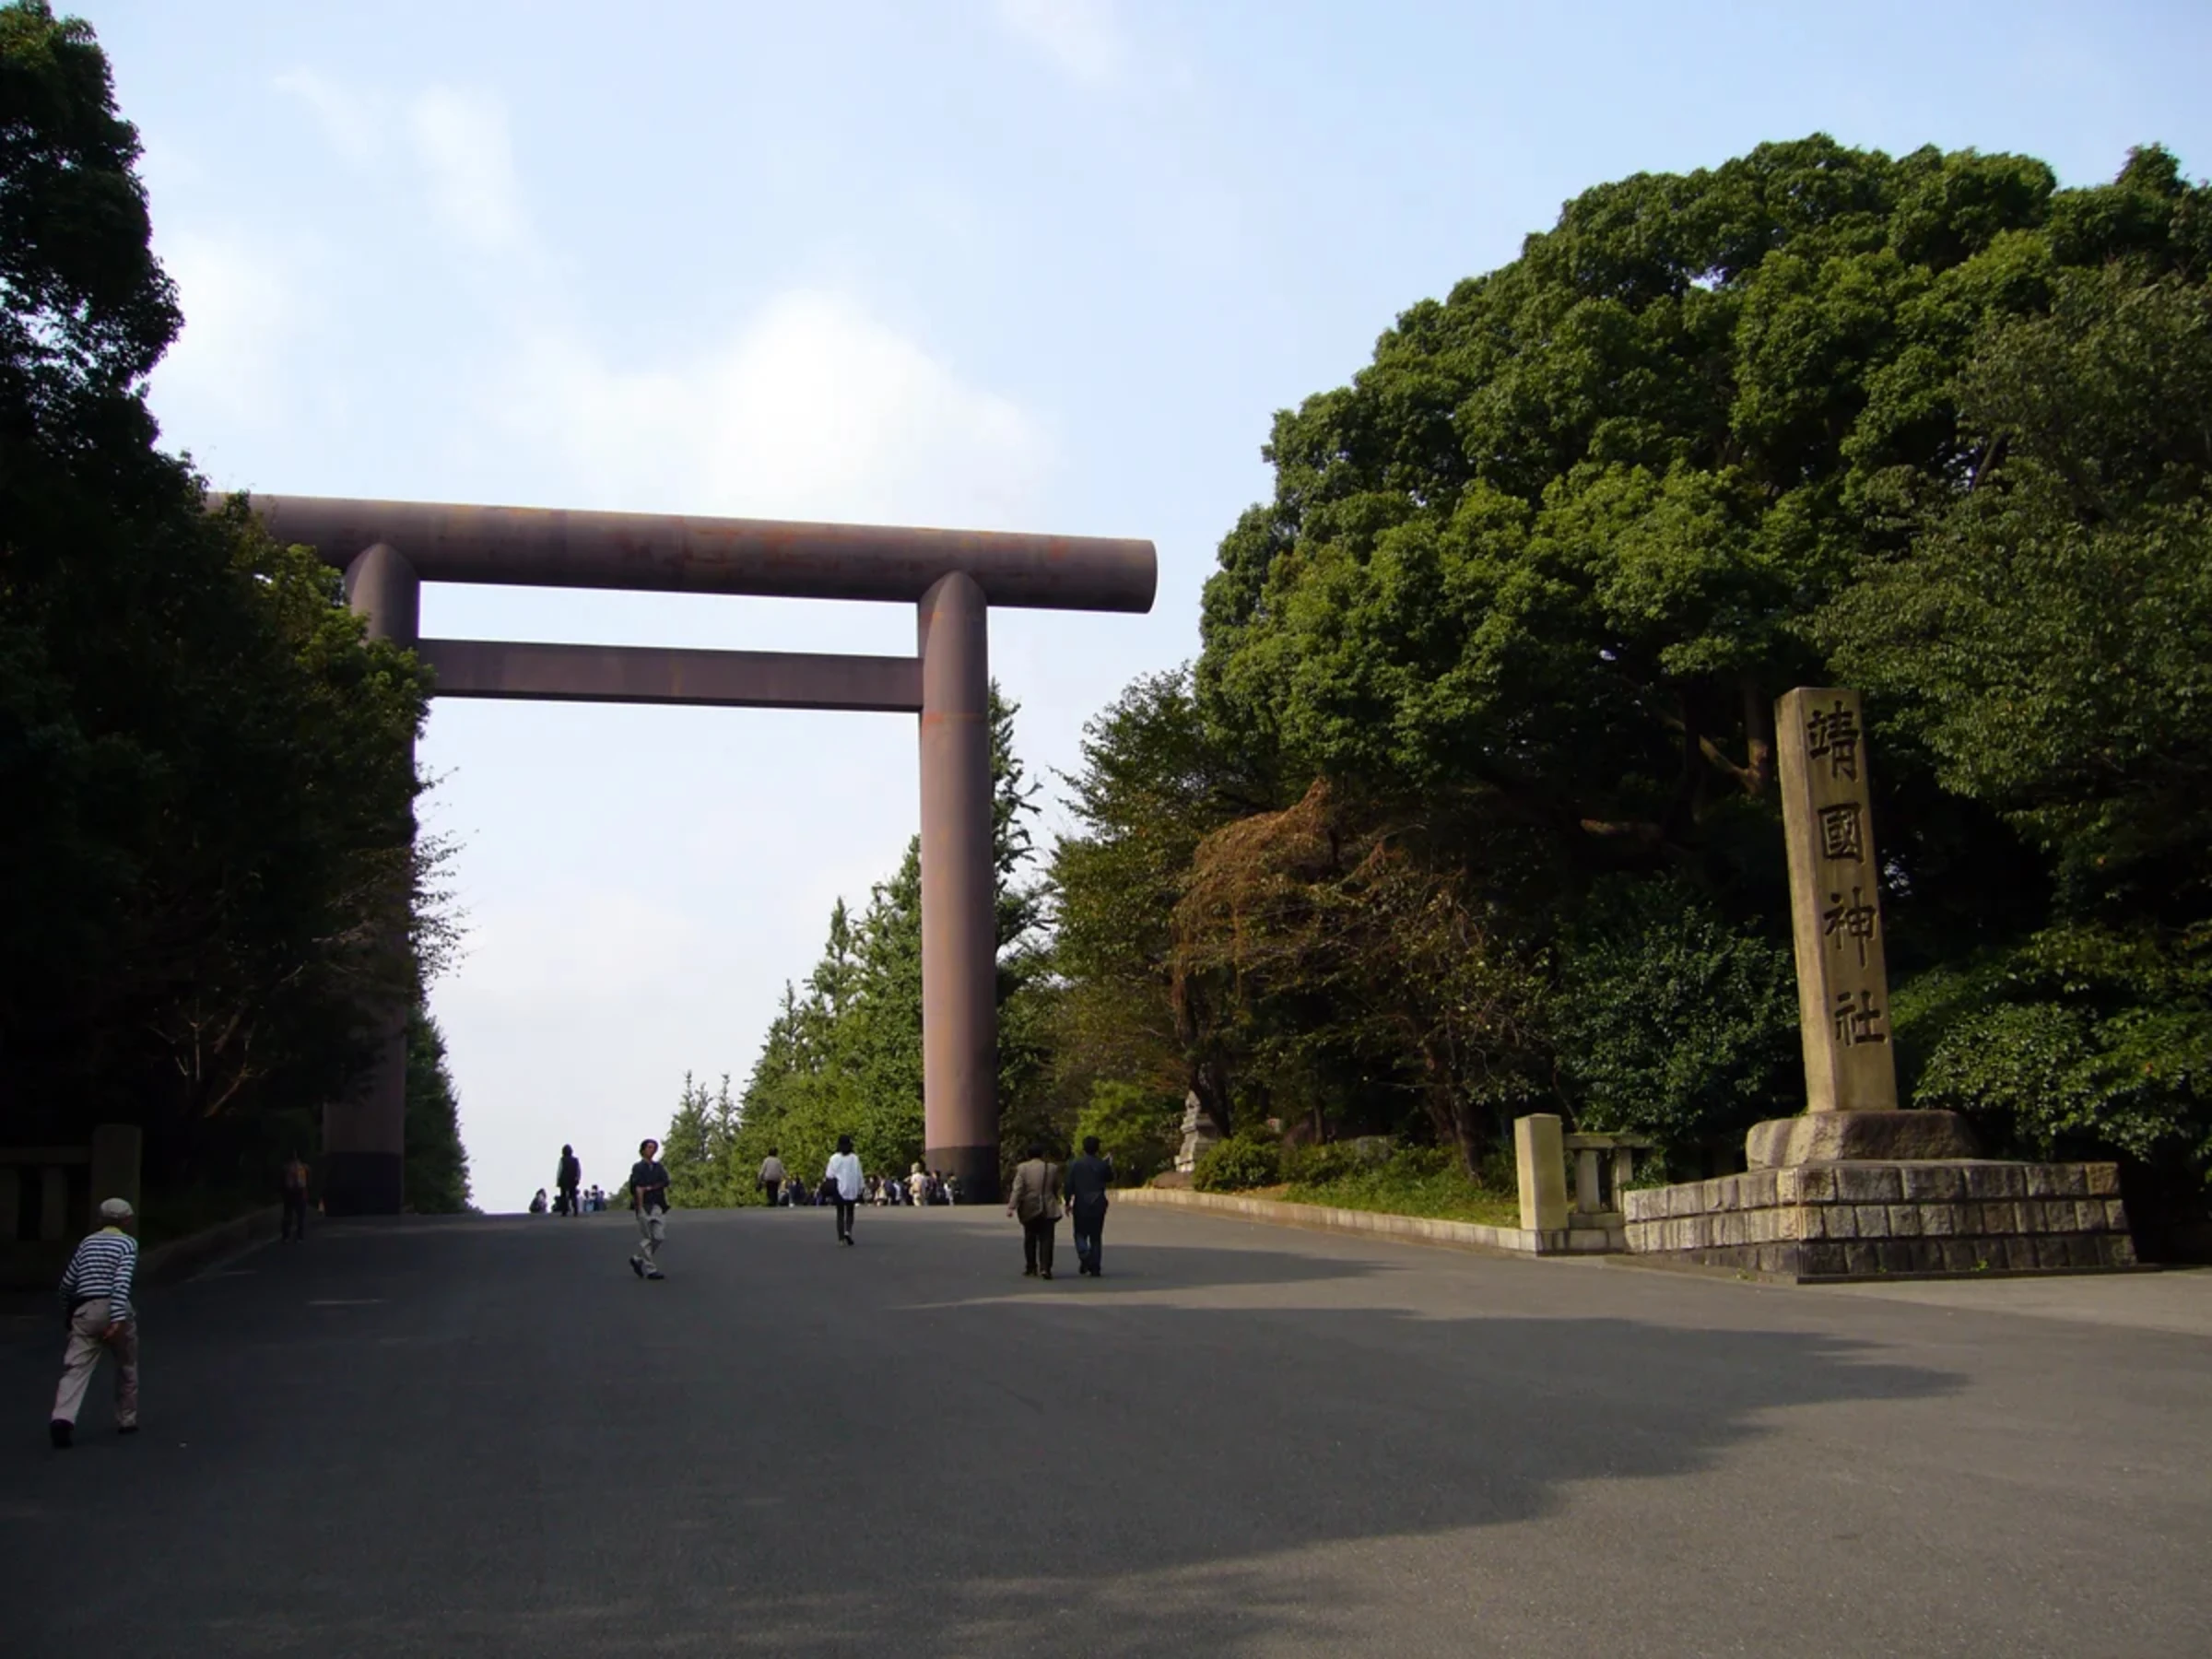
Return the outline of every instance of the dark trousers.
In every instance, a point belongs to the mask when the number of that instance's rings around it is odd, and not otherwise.
[[[1094,1275],[1100,1274],[1102,1228],[1107,1207],[1105,1200],[1077,1202],[1072,1208],[1073,1236],[1080,1267]]]
[[[1041,1217],[1023,1221],[1025,1269],[1050,1275],[1053,1266],[1057,1218]]]
[[[837,1230],[839,1238],[843,1239],[851,1236],[856,1207],[856,1201],[848,1201],[840,1196],[833,1200],[837,1214]]]
[[[766,1204],[771,1207],[778,1206],[781,1199],[781,1183],[771,1181],[763,1180],[759,1183],[764,1194]]]
[[[573,1216],[581,1213],[577,1199],[577,1189],[573,1187],[561,1187],[559,1191],[559,1212],[565,1215]]]
[[[285,1189],[282,1195],[283,1210],[280,1237],[287,1240],[296,1237],[303,1240],[307,1212],[307,1195],[304,1190]]]

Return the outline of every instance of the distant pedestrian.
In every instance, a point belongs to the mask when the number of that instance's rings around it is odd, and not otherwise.
[[[1101,1236],[1113,1174],[1111,1159],[1100,1156],[1100,1139],[1095,1135],[1083,1137],[1081,1155],[1067,1165],[1064,1189],[1069,1201],[1074,1241],[1079,1263],[1079,1275],[1101,1277]]]
[[[557,1187],[560,1194],[559,1207],[560,1213],[571,1217],[582,1213],[579,1203],[579,1190],[581,1186],[581,1164],[571,1145],[564,1145],[557,1171]]]
[[[1062,1212],[1060,1194],[1061,1170],[1048,1159],[1043,1146],[1032,1142],[1024,1159],[1016,1170],[1006,1213],[1020,1219],[1024,1231],[1025,1276],[1052,1280],[1055,1227]]]
[[[128,1230],[134,1212],[127,1200],[112,1196],[97,1207],[102,1226],[79,1242],[60,1282],[68,1334],[63,1373],[51,1415],[50,1435],[57,1450],[71,1446],[76,1421],[102,1352],[112,1352],[118,1365],[114,1414],[119,1433],[135,1433],[138,1427],[137,1324],[130,1297],[137,1257],[137,1243]]]
[[[545,1215],[548,1209],[547,1196],[545,1189],[538,1189],[529,1206],[529,1213],[533,1215]]]
[[[922,1165],[917,1161],[912,1165],[908,1182],[909,1202],[917,1206],[924,1206],[927,1202],[929,1179]]]
[[[839,1136],[836,1151],[828,1161],[825,1171],[825,1186],[836,1211],[838,1237],[847,1246],[853,1245],[853,1228],[857,1204],[862,1193],[864,1178],[861,1161],[854,1153],[850,1135]]]
[[[772,1208],[779,1205],[787,1172],[776,1147],[771,1147],[759,1168],[758,1178],[766,1204]]]
[[[281,1191],[283,1209],[280,1239],[303,1242],[308,1206],[310,1171],[307,1165],[294,1151],[284,1166],[281,1178]]]
[[[641,1241],[640,1251],[629,1259],[634,1273],[642,1278],[660,1280],[665,1276],[657,1265],[657,1251],[665,1241],[669,1173],[658,1160],[659,1143],[649,1136],[640,1144],[640,1157],[630,1174],[629,1184]]]

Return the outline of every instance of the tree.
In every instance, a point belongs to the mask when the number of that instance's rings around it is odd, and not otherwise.
[[[1568,1114],[1650,1125],[1690,1147],[1789,1107],[1797,1089],[1783,1053],[1786,901],[1773,783],[1772,700],[1792,684],[1865,683],[1880,741],[1875,777],[1901,1041],[1924,1099],[1966,1103],[2028,1137],[2123,1148],[2197,1135],[2205,823],[2201,738],[2205,278],[2212,270],[2212,195],[2159,148],[2137,150],[2111,184],[2067,191],[2034,159],[1926,149],[1898,159],[1813,135],[1687,175],[1641,175],[1583,193],[1509,265],[1405,311],[1352,382],[1277,415],[1266,450],[1276,487],[1222,541],[1188,692],[1138,684],[1102,719],[1077,790],[1080,828],[1056,856],[1070,1036],[1130,1081],[1164,1084],[1176,1066],[1233,1108],[1301,1090],[1347,1118],[1377,1081],[1413,1075],[1379,1058],[1437,1017],[1414,947],[1431,920],[1479,940],[1512,1007],[1517,1077],[1548,1044],[1550,1086]],[[1229,773],[1255,780],[1257,799],[1232,804],[1190,782]],[[2049,1065],[2072,1081],[2040,1117],[2026,1098]],[[1183,971],[1163,983],[1165,915],[1181,915]],[[1296,815],[1316,778],[1334,805],[1313,823]],[[1997,1002],[2022,1034],[1999,1045]]]
[[[415,848],[407,742],[425,709],[426,680],[410,654],[363,638],[332,573],[303,550],[274,547],[238,505],[209,513],[204,479],[158,448],[143,381],[180,326],[173,291],[150,253],[135,133],[115,110],[107,63],[88,26],[24,0],[0,8],[0,1113],[26,1137],[72,1141],[102,1118],[144,1125],[149,1184],[259,1187],[315,1112],[369,1058],[361,1009],[415,991],[447,935],[434,906],[436,849]],[[376,948],[396,928],[417,952]]]
[[[468,1159],[459,1133],[457,1100],[448,1066],[443,1035],[434,1019],[418,1004],[411,1016],[408,1031],[405,1131],[406,1142],[404,1179],[406,1208],[417,1213],[457,1213],[470,1208]]]

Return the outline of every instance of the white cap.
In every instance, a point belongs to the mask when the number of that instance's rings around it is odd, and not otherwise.
[[[112,1221],[130,1219],[135,1213],[129,1202],[120,1197],[112,1197],[101,1202],[98,1212],[101,1218]]]

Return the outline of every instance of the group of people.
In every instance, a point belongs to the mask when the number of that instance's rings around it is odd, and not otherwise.
[[[1081,1155],[1064,1166],[1052,1162],[1043,1145],[1032,1144],[1016,1171],[1008,1196],[1007,1214],[1022,1222],[1024,1244],[1024,1276],[1052,1280],[1057,1224],[1065,1213],[1071,1218],[1080,1276],[1102,1277],[1102,1230],[1114,1175],[1111,1159],[1102,1156],[1098,1136],[1085,1136]]]
[[[137,1324],[130,1298],[137,1258],[132,1205],[114,1196],[97,1206],[101,1225],[78,1244],[60,1282],[67,1339],[62,1377],[49,1420],[53,1446],[70,1447],[81,1406],[101,1356],[112,1355],[116,1363],[115,1422],[122,1434],[137,1430]],[[1114,1171],[1095,1135],[1084,1137],[1081,1155],[1064,1166],[1052,1161],[1042,1145],[1032,1145],[1014,1173],[1006,1211],[1023,1226],[1024,1276],[1053,1279],[1056,1228],[1064,1215],[1071,1216],[1080,1274],[1100,1277],[1102,1232]],[[840,1137],[815,1195],[790,1201],[833,1205],[839,1242],[851,1247],[859,1204],[958,1202],[957,1182],[914,1166],[906,1178],[865,1175],[849,1135]],[[641,1280],[663,1279],[658,1255],[665,1241],[670,1178],[654,1138],[642,1140],[628,1182],[641,1241],[629,1265]],[[605,1208],[605,1195],[597,1187],[582,1192],[580,1169],[571,1147],[564,1147],[559,1179],[559,1214]],[[304,1234],[307,1170],[296,1157],[285,1169],[286,1237]],[[806,1192],[771,1150],[759,1177],[772,1204],[794,1185]],[[546,1193],[539,1190],[531,1213],[546,1213]]]
[[[961,1201],[958,1178],[947,1172],[929,1171],[916,1161],[905,1177],[890,1172],[863,1174],[855,1203],[871,1206],[957,1205]],[[771,1147],[759,1168],[756,1182],[770,1207],[799,1207],[830,1205],[840,1201],[835,1183],[827,1170],[819,1182],[811,1187],[800,1176],[787,1169],[777,1149]],[[850,1135],[840,1139],[841,1156],[850,1156]]]
[[[1080,1275],[1102,1277],[1102,1232],[1114,1171],[1096,1135],[1084,1137],[1081,1155],[1064,1166],[1051,1160],[1042,1145],[1032,1145],[1015,1172],[1006,1212],[1023,1225],[1024,1276],[1053,1279],[1056,1227],[1065,1215],[1071,1217]],[[838,1242],[851,1247],[859,1205],[958,1203],[957,1182],[914,1165],[908,1177],[866,1175],[850,1135],[841,1135],[815,1189],[787,1169],[773,1147],[760,1166],[758,1181],[770,1206],[833,1206]],[[656,1258],[665,1235],[669,1176],[658,1159],[659,1143],[648,1137],[641,1145],[629,1184],[641,1237],[640,1250],[629,1259],[633,1272],[645,1280],[664,1277]]]
[[[559,1193],[549,1200],[546,1189],[538,1189],[528,1207],[532,1215],[551,1214],[571,1215],[605,1211],[607,1206],[606,1194],[600,1186],[594,1185],[572,1194]]]
[[[555,1195],[550,1205],[551,1213],[568,1216],[606,1210],[606,1194],[597,1185],[586,1190],[582,1187],[581,1163],[571,1146],[564,1144],[557,1167]],[[530,1214],[545,1214],[548,1209],[546,1189],[538,1189],[530,1206]]]

